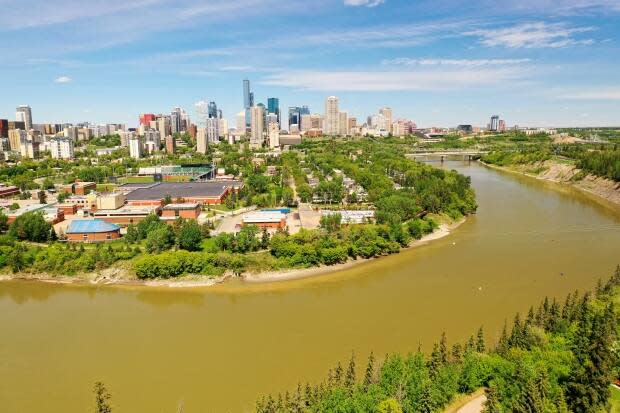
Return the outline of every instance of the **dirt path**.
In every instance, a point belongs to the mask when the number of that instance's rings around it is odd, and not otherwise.
[[[484,389],[478,389],[477,391],[469,395],[463,396],[454,401],[451,405],[446,408],[443,413],[481,413],[484,408],[484,404],[487,399],[485,394]]]

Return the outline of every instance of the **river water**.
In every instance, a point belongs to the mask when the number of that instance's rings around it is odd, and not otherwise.
[[[299,379],[318,380],[339,360],[347,361],[352,352],[364,359],[372,349],[377,355],[429,348],[445,330],[450,341],[464,340],[483,323],[489,341],[497,338],[505,321],[547,296],[563,297],[574,289],[591,289],[599,277],[607,278],[620,261],[620,211],[592,200],[576,190],[488,169],[475,163],[448,162],[444,165],[471,176],[479,202],[479,212],[451,235],[430,244],[346,270],[316,278],[268,284],[227,283],[213,288],[189,289],[65,286],[18,281],[0,283],[0,411],[8,413],[25,412],[85,412],[92,408],[92,384],[101,379],[111,392],[115,412],[177,412],[180,405],[184,412],[249,412],[259,394],[295,387]]]

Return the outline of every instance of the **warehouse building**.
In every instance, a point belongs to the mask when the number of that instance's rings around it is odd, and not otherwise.
[[[66,231],[67,240],[71,242],[102,242],[120,238],[120,227],[117,225],[96,219],[94,220],[73,220],[70,224]]]

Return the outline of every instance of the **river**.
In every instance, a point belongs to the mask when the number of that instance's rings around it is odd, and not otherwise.
[[[525,311],[546,296],[563,297],[574,289],[591,289],[599,277],[608,278],[620,260],[620,214],[617,209],[593,201],[576,190],[489,169],[475,163],[447,162],[448,166],[472,177],[479,204],[479,212],[449,236],[424,246],[349,269],[311,279],[251,285],[238,281],[203,289],[68,286],[19,281],[0,283],[0,410],[7,413],[28,412],[70,413],[90,411],[93,405],[92,385],[102,379],[112,394],[114,412],[176,412],[181,404],[184,412],[251,412],[257,395],[283,389],[293,390],[299,379],[317,380],[339,360],[347,361],[352,352],[364,359],[371,350],[380,356],[388,352],[405,352],[428,348],[446,330],[449,341],[464,340],[483,323],[489,341],[497,338],[506,319],[510,322],[516,311]]]

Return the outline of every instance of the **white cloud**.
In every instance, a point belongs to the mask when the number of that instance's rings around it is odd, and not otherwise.
[[[66,76],[60,76],[54,80],[55,83],[60,84],[66,84],[71,82],[72,80],[70,77]]]
[[[507,28],[495,28],[481,29],[465,32],[464,35],[469,36],[475,36],[479,37],[482,44],[489,47],[502,46],[509,48],[560,48],[575,45],[586,45],[595,42],[591,39],[575,39],[575,35],[596,30],[592,27],[570,27],[563,23],[556,23],[534,22],[521,24]]]
[[[439,70],[427,71],[365,71],[361,72],[349,71],[336,72],[332,71],[299,71],[295,72],[287,71],[270,76],[261,82],[264,85],[290,87],[307,90],[328,91],[401,91],[424,90],[447,90],[459,88],[478,87],[501,83],[520,79],[524,77],[524,73],[505,68],[507,69],[487,69],[455,70],[443,71]]]
[[[409,66],[432,66],[436,65],[441,66],[451,66],[474,67],[487,66],[510,65],[517,65],[531,62],[531,59],[527,58],[519,59],[432,59],[426,58],[422,59],[404,58],[396,58],[394,59],[386,59],[382,61],[382,65]]]
[[[609,87],[611,88],[597,89],[583,90],[565,93],[558,96],[560,99],[575,100],[620,100],[620,88],[615,87]]]
[[[383,4],[387,0],[344,0],[344,4],[347,6],[351,6],[356,7],[363,6],[371,8]]]

